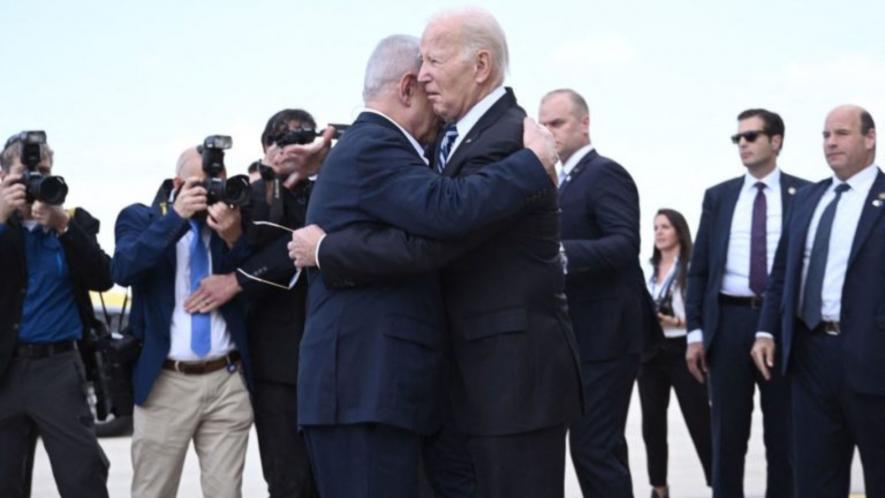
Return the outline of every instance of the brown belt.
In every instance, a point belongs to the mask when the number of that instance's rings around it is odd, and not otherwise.
[[[237,351],[233,351],[226,356],[206,361],[193,362],[170,360],[168,359],[163,362],[163,369],[175,371],[190,375],[198,375],[210,373],[228,367],[235,368],[236,362],[240,360],[240,355]]]

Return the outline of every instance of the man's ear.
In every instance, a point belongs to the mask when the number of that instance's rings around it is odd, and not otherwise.
[[[477,52],[474,60],[475,76],[475,81],[480,84],[484,83],[491,78],[492,72],[492,66],[491,55],[488,50],[481,50]]]
[[[414,96],[415,89],[415,85],[417,85],[417,76],[413,73],[410,72],[403,75],[399,82],[398,91],[398,97],[401,104],[407,107],[411,106],[411,101]]]
[[[771,141],[773,149],[775,150],[777,154],[779,154],[781,150],[783,141],[783,137],[779,135],[775,135],[771,137]]]
[[[177,190],[181,188],[184,183],[185,183],[183,179],[177,176],[173,179],[173,186],[174,190]]]

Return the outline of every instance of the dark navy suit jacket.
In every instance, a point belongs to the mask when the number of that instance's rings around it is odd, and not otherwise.
[[[426,434],[438,429],[445,414],[441,404],[445,374],[446,326],[443,298],[435,273],[424,273],[394,282],[373,284],[357,288],[332,288],[313,271],[308,290],[308,317],[301,349],[298,388],[299,421],[303,426],[378,422]],[[376,224],[393,225],[430,238],[457,238],[515,214],[552,186],[536,157],[526,149],[480,174],[457,180],[442,177],[431,170],[407,138],[392,121],[376,113],[363,113],[329,154],[311,195],[306,221],[332,233],[356,225]]]
[[[133,334],[142,341],[143,347],[133,372],[134,398],[136,404],[144,404],[170,350],[170,326],[175,303],[176,243],[189,229],[188,220],[181,218],[172,208],[166,209],[165,204],[151,207],[141,204],[134,204],[124,209],[118,217],[115,228],[116,245],[111,270],[114,281],[121,286],[131,286],[133,299],[130,320]],[[241,355],[247,379],[250,383],[250,360],[242,299],[237,297],[220,308],[232,338]],[[213,232],[210,244],[213,274],[231,273],[248,253],[243,236],[232,250]]]
[[[611,359],[622,355],[641,352],[645,332],[659,331],[639,263],[640,234],[639,203],[637,188],[631,176],[621,165],[591,150],[577,163],[560,189],[562,243],[567,256],[566,294],[582,361],[593,361]]]
[[[430,271],[445,266],[441,274],[453,361],[452,374],[448,384],[454,421],[459,431],[475,435],[505,435],[532,431],[566,423],[580,414],[582,393],[576,345],[563,293],[564,279],[558,254],[559,228],[557,193],[548,180],[545,189],[518,215],[454,243],[432,241],[390,228],[354,225],[338,233],[330,233],[319,248],[323,277],[329,285],[343,286],[408,274],[411,270]],[[498,162],[521,150],[524,113],[510,90],[479,119],[451,156],[444,175],[470,180],[494,172]],[[403,224],[394,225],[412,232]]]
[[[840,326],[845,339],[842,345],[843,366],[849,387],[858,392],[876,395],[885,395],[885,219],[882,215],[885,208],[885,174],[879,171],[864,205],[852,244],[841,299]],[[831,184],[832,179],[827,179],[799,192],[785,225],[785,231],[780,241],[760,320],[759,330],[772,333],[779,341],[781,367],[786,373],[789,369],[791,353],[797,338],[797,313],[801,292],[801,284],[804,250],[811,218],[819,201]]]
[[[714,340],[719,316],[719,297],[726,263],[732,220],[736,203],[744,182],[744,175],[709,188],[705,193],[701,217],[688,274],[686,302],[686,321],[688,331],[702,329],[705,349],[709,350]],[[787,219],[795,194],[810,182],[781,172],[780,178],[783,221]],[[785,221],[781,227],[787,227]]]

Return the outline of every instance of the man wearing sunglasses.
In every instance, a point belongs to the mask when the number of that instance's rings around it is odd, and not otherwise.
[[[796,192],[809,182],[782,172],[777,165],[777,158],[783,146],[784,125],[780,115],[764,109],[749,109],[738,115],[738,133],[731,137],[747,170],[745,174],[712,187],[706,191],[691,268],[689,272],[686,305],[688,336],[687,360],[689,369],[699,382],[708,382],[712,409],[713,453],[713,486],[715,498],[743,497],[744,464],[750,431],[755,385],[759,385],[764,421],[764,439],[768,465],[767,498],[791,497],[793,476],[789,437],[789,388],[779,373],[766,382],[755,369],[750,356],[768,278],[782,231],[782,222]]]

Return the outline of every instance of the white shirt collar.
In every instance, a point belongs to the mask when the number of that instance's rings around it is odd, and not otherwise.
[[[506,94],[505,86],[499,86],[474,105],[456,124],[456,128],[458,132],[458,137],[455,145],[452,150],[453,151],[461,141],[485,113],[502,97]]]
[[[850,186],[852,191],[859,192],[865,195],[869,192],[878,174],[879,169],[875,162],[874,162],[845,181],[844,182],[834,175],[830,189],[835,189],[836,186],[842,183],[846,183]]]
[[[576,165],[590,152],[595,149],[592,144],[587,144],[573,153],[564,164],[562,164],[561,168],[563,175],[569,175]]]
[[[395,125],[406,137],[413,146],[418,154],[426,164],[430,164],[425,156],[424,148],[421,145],[412,135],[393,119],[382,112],[371,108],[364,108],[361,112],[367,112],[376,114],[386,119]]]
[[[746,190],[755,191],[755,187],[756,183],[761,182],[766,185],[766,188],[773,192],[777,190],[780,186],[780,179],[781,173],[778,167],[776,167],[767,175],[760,179],[753,176],[748,172],[744,174],[744,181],[743,188]]]

